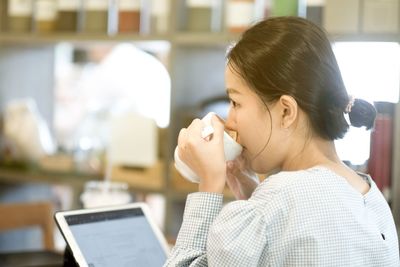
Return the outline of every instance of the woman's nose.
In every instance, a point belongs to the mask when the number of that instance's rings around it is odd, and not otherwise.
[[[228,114],[227,118],[225,122],[225,129],[232,131],[236,131],[236,122],[234,116],[234,110],[233,112],[232,108],[229,108]]]

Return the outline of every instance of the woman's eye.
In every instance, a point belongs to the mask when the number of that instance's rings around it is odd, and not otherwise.
[[[238,104],[234,101],[232,100],[230,100],[230,102],[233,107],[237,107]]]

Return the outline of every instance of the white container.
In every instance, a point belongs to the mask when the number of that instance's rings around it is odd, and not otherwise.
[[[121,183],[104,181],[90,181],[85,184],[85,189],[81,197],[81,201],[84,208],[92,208],[108,206],[115,205],[121,205],[131,203],[132,199],[131,195],[128,190],[128,185],[125,183]]]
[[[235,141],[228,133],[224,132],[223,140],[224,142],[224,148],[225,160],[228,161],[233,160],[241,154],[242,150],[242,146]],[[176,146],[174,154],[175,166],[179,173],[185,178],[189,181],[195,183],[199,183],[201,178],[183,162],[179,157],[178,153],[178,149]],[[211,116],[215,113],[208,113],[202,120],[206,124],[201,137],[206,138],[212,134],[213,130],[211,126]]]
[[[110,159],[113,165],[117,165],[137,167],[151,167],[157,162],[158,142],[158,129],[154,120],[135,113],[127,113],[112,119],[111,126],[111,137],[109,151]]]

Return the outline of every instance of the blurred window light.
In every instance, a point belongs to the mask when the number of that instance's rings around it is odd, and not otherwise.
[[[398,43],[384,42],[338,42],[333,44],[333,49],[339,65],[345,85],[349,94],[369,101],[384,101],[397,103],[399,99],[400,48]]]
[[[99,143],[106,143],[109,136],[109,122],[112,117],[127,113],[134,113],[154,120],[157,126],[161,128],[167,128],[170,122],[170,111],[171,83],[170,76],[162,60],[169,49],[169,45],[162,42],[155,42],[146,46],[147,50],[141,49],[138,44],[128,43],[100,43],[88,45],[78,45],[67,43],[62,43],[56,46],[55,53],[55,107],[54,126],[59,146],[68,150],[73,150],[77,144],[81,148],[93,147],[96,143],[90,144],[84,138],[89,137]]]
[[[137,48],[131,44],[126,43],[116,45],[106,57],[102,61],[94,72],[82,84],[89,106],[107,106],[115,108],[128,107],[142,115],[154,119],[159,127],[164,128],[169,124],[171,84],[169,73],[161,62],[151,55]]]
[[[338,42],[333,44],[333,48],[348,94],[357,98],[361,98],[370,102],[383,101],[397,103],[399,99],[400,65],[400,47],[398,43],[382,42]],[[370,152],[370,131],[367,131],[363,128],[350,127],[349,131],[343,139],[335,141],[336,146],[339,157],[343,160],[348,161],[353,165],[363,165],[368,160]]]

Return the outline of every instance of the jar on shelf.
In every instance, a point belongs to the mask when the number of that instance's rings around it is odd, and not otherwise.
[[[33,0],[8,0],[7,21],[7,27],[8,31],[13,32],[28,32],[32,30],[33,3]]]
[[[80,10],[81,4],[81,0],[57,0],[58,2],[58,8],[57,27],[57,31],[66,32],[72,32],[77,31],[78,19],[78,15]]]
[[[168,32],[169,26],[169,21],[168,21],[170,10],[170,0],[153,0],[151,1],[150,22],[150,30],[152,33],[159,34],[163,34],[167,32]]]
[[[186,30],[194,32],[216,32],[221,31],[221,22],[222,18],[221,5],[221,0],[186,0],[186,18],[187,22]]]
[[[84,208],[94,208],[109,205],[121,205],[130,203],[132,200],[132,195],[129,191],[129,185],[123,182],[113,182],[106,180],[104,181],[90,181],[85,183],[84,190],[80,197],[82,203]]]
[[[238,33],[242,32],[248,28],[256,19],[256,10],[255,8],[256,4],[256,0],[229,0],[226,4],[226,8],[225,21],[227,31],[233,33]]]
[[[118,33],[136,33],[140,32],[141,22],[141,0],[119,0],[117,5],[118,13]]]
[[[36,32],[41,33],[53,32],[54,31],[56,27],[57,15],[57,2],[53,0],[36,0],[35,5],[35,9],[34,7],[35,12],[34,16],[35,20],[35,28]]]
[[[7,5],[8,5],[7,1],[0,1],[0,31],[2,32],[6,31],[7,17]]]
[[[109,0],[85,0],[84,3],[84,16],[83,31],[91,33],[108,33],[108,20]]]
[[[306,9],[307,7],[306,0],[273,0],[272,3],[271,15],[274,16],[300,16],[305,17],[306,15]]]

